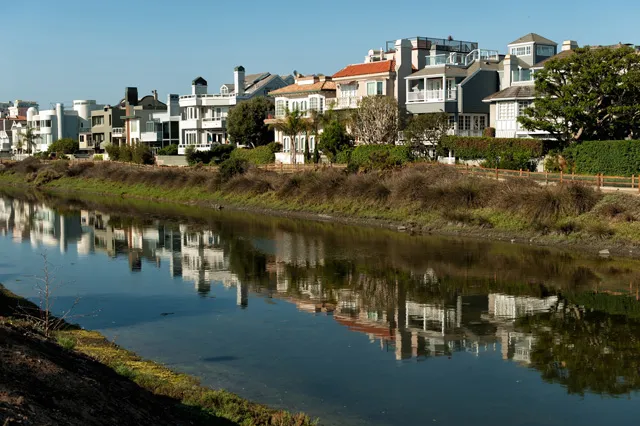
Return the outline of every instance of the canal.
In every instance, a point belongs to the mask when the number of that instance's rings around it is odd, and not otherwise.
[[[636,424],[640,415],[640,301],[640,261],[606,258],[557,250],[460,239],[410,236],[383,230],[269,217],[234,211],[220,211],[117,200],[82,200],[0,192],[0,282],[16,293],[38,301],[34,278],[42,274],[44,254],[56,277],[55,309],[59,313],[73,305],[72,320],[87,328],[96,329],[125,348],[200,378],[204,384],[224,388],[247,398],[276,407],[305,412],[327,425],[508,425],[569,425]]]

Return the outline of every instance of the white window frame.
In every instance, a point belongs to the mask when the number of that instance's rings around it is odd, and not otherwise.
[[[379,81],[375,80],[377,81],[368,81],[366,86],[367,90],[367,96],[371,96],[382,95],[384,94],[384,83],[383,81]],[[373,87],[373,90],[370,90],[371,87]],[[375,93],[370,93],[373,92]]]
[[[532,55],[532,44],[528,44],[528,45],[517,46],[513,47],[510,48],[510,53],[511,55],[520,56],[528,56]]]

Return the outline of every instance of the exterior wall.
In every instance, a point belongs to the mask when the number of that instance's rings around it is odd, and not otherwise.
[[[493,70],[479,70],[463,81],[458,87],[458,107],[460,112],[469,113],[480,113],[489,114],[490,110],[489,105],[483,102],[484,98],[491,95],[499,90],[499,77],[497,72]]]
[[[458,112],[458,106],[457,102],[453,101],[449,101],[445,102],[437,102],[415,103],[410,103],[406,105],[407,112],[414,114],[435,113],[439,112],[456,113]]]

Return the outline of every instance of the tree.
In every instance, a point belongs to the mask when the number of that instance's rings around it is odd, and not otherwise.
[[[257,97],[240,103],[229,112],[227,119],[227,130],[231,143],[238,145],[245,145],[253,147],[265,145],[273,141],[273,133],[264,122],[269,113],[273,111],[273,105],[271,101],[264,97]]]
[[[397,103],[394,98],[386,96],[369,96],[363,98],[355,112],[352,121],[353,133],[358,142],[365,144],[394,144],[397,139],[399,127],[399,111]]]
[[[427,156],[429,148],[436,148],[441,143],[442,139],[447,133],[450,127],[448,114],[442,112],[434,113],[414,115],[410,118],[404,132],[405,143],[418,155],[423,156]]]
[[[48,149],[49,154],[53,153],[65,155],[68,154],[73,154],[79,151],[79,141],[69,138],[64,138],[56,141],[51,144]]]
[[[631,47],[599,48],[587,48],[575,49],[574,54],[561,58],[548,60],[543,69],[535,73],[535,86],[536,96],[533,107],[525,110],[526,115],[518,118],[523,127],[529,130],[539,130],[546,131],[559,141],[566,144],[588,140],[619,140],[640,135],[640,56]]]
[[[331,162],[335,162],[337,154],[347,148],[353,146],[353,141],[348,133],[344,124],[337,119],[333,119],[327,124],[326,124],[323,132],[319,138],[319,149],[328,157]]]
[[[28,154],[32,153],[33,145],[35,141],[38,137],[34,132],[34,128],[28,125],[26,129],[19,137],[18,145],[17,148],[19,152],[25,149]]]
[[[296,110],[291,111],[287,109],[283,120],[279,121],[272,127],[281,132],[286,136],[290,137],[291,141],[291,163],[294,164],[296,163],[297,146],[295,142],[296,137],[301,134],[304,133],[307,128],[307,123],[306,123],[302,112],[296,109]]]

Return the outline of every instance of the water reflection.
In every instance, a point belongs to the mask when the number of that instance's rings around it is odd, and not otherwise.
[[[452,357],[461,351],[479,357],[489,353],[538,370],[545,381],[562,384],[570,393],[594,393],[616,395],[636,391],[640,386],[640,335],[638,298],[639,270],[637,261],[574,257],[544,249],[526,249],[513,246],[439,239],[421,240],[379,233],[362,238],[356,230],[327,231],[319,225],[308,224],[301,230],[286,222],[258,222],[214,215],[193,219],[172,220],[91,209],[62,209],[6,197],[0,200],[0,232],[18,242],[29,242],[33,247],[57,247],[64,254],[73,244],[79,255],[88,256],[94,254],[126,258],[133,274],[168,264],[168,274],[193,284],[196,293],[203,298],[211,296],[212,284],[236,289],[238,307],[250,309],[250,294],[294,304],[303,313],[329,316],[346,329],[362,334],[397,361],[424,361],[432,357]],[[234,360],[233,356],[208,357],[207,362]]]

